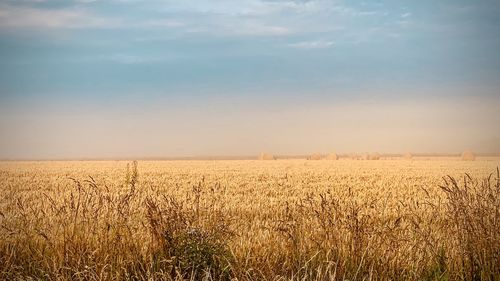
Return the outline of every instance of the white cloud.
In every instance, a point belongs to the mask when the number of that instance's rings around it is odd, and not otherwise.
[[[177,11],[204,14],[209,14],[229,16],[263,16],[285,12],[294,13],[301,13],[312,12],[320,10],[328,2],[322,1],[290,1],[286,0],[282,1],[243,0],[238,1],[228,0],[211,1],[211,0],[192,1],[187,0],[183,1],[169,1],[163,8],[170,11],[173,9]]]
[[[238,26],[231,28],[225,27],[221,27],[213,29],[206,28],[202,27],[194,27],[184,30],[189,33],[200,33],[223,37],[226,36],[282,36],[292,34],[293,32],[292,30],[284,27],[274,26]]]
[[[334,42],[332,41],[328,41],[319,40],[315,41],[306,41],[289,44],[288,46],[299,49],[325,49],[334,46]]]
[[[81,9],[44,9],[22,6],[18,6],[4,5],[0,4],[0,28],[74,28],[97,27],[113,27],[118,25],[118,21],[106,18],[100,18],[90,14],[86,11]]]
[[[239,1],[225,0],[212,1],[208,0],[189,0],[179,1],[169,0],[152,2],[133,0],[110,0],[108,5],[119,7],[126,5],[127,12],[119,14],[111,14],[99,10],[99,5],[82,5],[98,0],[72,0],[73,5],[62,8],[43,8],[27,5],[0,4],[0,28],[9,29],[29,28],[38,30],[45,29],[116,28],[150,30],[165,30],[164,34],[171,32],[189,34],[204,34],[217,37],[246,36],[250,37],[267,36],[286,36],[292,34],[327,34],[339,42],[345,37],[351,36],[359,32],[357,22],[363,22],[363,17],[383,16],[383,11],[365,8],[361,9],[344,4],[325,0],[298,1],[286,0],[275,1],[257,0],[243,0]],[[318,49],[331,47],[333,42],[321,41],[290,43],[290,47],[301,49]],[[349,26],[348,30],[343,33],[337,32],[345,26]],[[404,13],[399,19],[403,21],[408,21]]]
[[[185,23],[180,21],[175,20],[163,19],[159,19],[157,20],[149,20],[145,21],[143,25],[145,26],[152,27],[161,27],[170,28],[177,27],[181,27],[185,26]]]
[[[212,36],[285,36],[294,33],[294,31],[291,27],[270,24],[257,20],[251,20],[243,18],[234,18],[230,17],[223,20],[213,21],[207,20],[202,26],[201,24],[197,25],[193,24],[185,28],[185,32],[192,33],[197,33],[208,34]]]
[[[288,28],[280,26],[263,25],[257,24],[252,24],[248,25],[242,25],[237,27],[232,30],[233,33],[237,35],[254,35],[269,36],[273,35],[275,36],[291,34],[292,30]]]

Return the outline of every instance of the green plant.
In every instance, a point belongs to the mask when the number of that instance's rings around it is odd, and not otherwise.
[[[163,196],[161,200],[150,197],[146,199],[146,216],[149,223],[151,233],[156,246],[153,255],[154,270],[167,270],[172,278],[188,278],[197,280],[203,277],[208,277],[218,280],[230,279],[231,273],[231,265],[232,257],[227,245],[232,233],[229,229],[229,222],[222,206],[216,204],[216,200],[202,200],[202,181],[192,189],[195,197],[189,198],[193,201],[181,201],[173,197]]]

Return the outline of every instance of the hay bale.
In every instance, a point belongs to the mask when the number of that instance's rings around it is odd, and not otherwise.
[[[470,151],[464,151],[461,156],[461,159],[464,161],[474,161],[476,157],[474,153]]]
[[[313,154],[307,158],[309,159],[307,160],[321,160],[322,158],[323,157],[319,154]]]
[[[379,160],[380,158],[380,154],[376,152],[374,153],[372,153],[368,155],[368,160]]]
[[[260,160],[275,160],[276,158],[275,159],[274,155],[267,153],[261,153],[258,158]]]
[[[414,157],[413,156],[411,153],[408,152],[402,155],[402,157],[403,159],[410,160]]]
[[[330,154],[326,156],[326,160],[338,160],[339,158],[337,154],[335,153],[330,153]]]

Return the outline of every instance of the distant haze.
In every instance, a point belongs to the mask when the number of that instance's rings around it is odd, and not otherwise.
[[[257,155],[261,150],[279,154],[306,154],[314,152],[326,153],[333,151],[344,153],[351,152],[375,151],[389,153],[408,152],[435,152],[456,153],[468,149],[479,152],[500,152],[499,123],[500,115],[498,99],[468,99],[410,100],[381,101],[367,100],[324,103],[318,102],[285,104],[280,101],[248,101],[225,99],[187,101],[183,100],[121,106],[98,107],[89,105],[75,105],[61,108],[56,104],[23,109],[11,108],[2,110],[0,124],[0,154],[2,158],[84,158],[165,157],[231,155]]]

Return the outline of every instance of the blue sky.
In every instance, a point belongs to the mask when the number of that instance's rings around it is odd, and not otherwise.
[[[312,112],[326,112],[324,118],[317,117],[289,134],[291,139],[311,127],[334,131],[341,127],[330,122],[335,116],[326,114],[334,109],[348,117],[361,113],[344,109],[368,104],[366,112],[377,111],[380,106],[404,111],[403,106],[412,107],[412,102],[422,109],[404,123],[420,123],[424,129],[428,125],[418,116],[439,113],[429,110],[437,105],[456,104],[458,108],[474,102],[481,104],[475,120],[493,120],[499,115],[488,107],[498,106],[500,83],[500,1],[342,1],[322,0],[300,1],[274,0],[208,1],[62,0],[0,0],[0,104],[1,112],[0,133],[4,135],[0,157],[21,157],[178,156],[198,154],[252,154],[264,149],[286,153],[305,153],[316,150],[379,150],[456,151],[466,147],[485,151],[499,148],[490,144],[500,140],[500,127],[492,122],[470,123],[468,130],[479,136],[471,139],[465,137],[455,146],[446,146],[453,133],[441,138],[437,135],[441,128],[437,127],[426,132],[438,140],[425,147],[402,137],[400,145],[392,148],[384,145],[395,137],[404,135],[400,129],[389,129],[379,115],[362,117],[356,127],[367,120],[380,118],[379,130],[388,130],[385,138],[363,145],[349,145],[358,134],[346,128],[338,134],[345,135],[340,142],[337,135],[319,135],[325,143],[303,141],[295,143],[276,137],[274,141],[251,138],[245,132],[258,133],[258,128],[247,130],[256,121],[264,131],[274,132],[281,126],[294,126],[282,120],[274,128],[267,119],[252,118],[258,115],[276,119],[295,111],[306,110],[299,120],[308,120]],[[143,131],[136,141],[141,142],[153,137],[159,140],[148,149],[131,153],[131,144],[124,143],[121,149],[114,151],[107,142],[97,140],[96,148],[82,151],[80,144],[70,148],[68,143],[77,141],[68,136],[66,142],[60,140],[70,126],[90,129],[95,125],[111,135],[122,135],[122,131],[114,131],[118,123],[139,120],[131,129],[143,130],[150,123],[175,131],[164,119],[182,115],[192,123],[191,131],[166,134]],[[218,126],[205,134],[212,144],[202,148],[197,142],[188,142],[193,132],[205,130],[208,121]],[[458,130],[462,118],[456,115],[445,124]],[[46,139],[41,143],[34,141],[19,145],[20,138]],[[105,129],[99,120],[114,120]],[[229,108],[236,109],[230,116],[222,113]],[[48,134],[42,137],[35,134],[38,129]],[[180,139],[178,143],[168,143],[173,136]],[[238,138],[214,138],[216,134]],[[226,119],[241,120],[229,125]],[[93,121],[77,116],[92,116]],[[69,148],[64,153],[60,146]],[[59,116],[55,122],[51,116]]]

